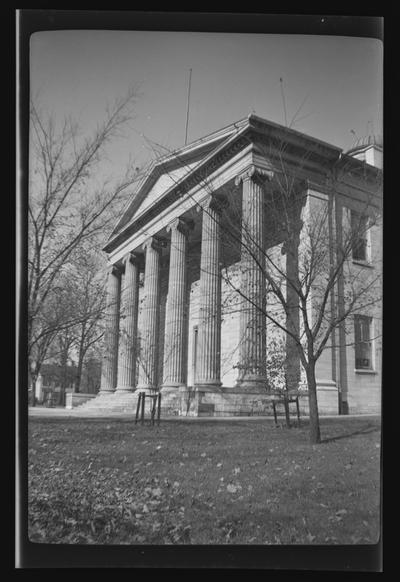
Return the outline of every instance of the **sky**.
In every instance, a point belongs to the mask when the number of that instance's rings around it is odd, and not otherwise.
[[[189,72],[192,68],[188,133],[188,143],[253,113],[282,125],[287,124],[293,123],[292,128],[346,150],[353,145],[355,136],[362,137],[369,132],[382,133],[383,44],[377,39],[333,36],[135,31],[71,31],[35,32],[30,39],[30,72],[31,94],[41,107],[59,119],[67,115],[78,121],[83,132],[92,130],[103,117],[105,106],[125,94],[133,84],[140,93],[135,106],[135,118],[124,139],[118,141],[109,150],[109,164],[118,172],[131,158],[136,166],[142,167],[155,158],[148,140],[172,150],[184,146],[186,122]]]

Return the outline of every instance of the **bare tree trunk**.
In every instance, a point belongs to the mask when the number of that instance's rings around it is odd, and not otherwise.
[[[75,387],[74,391],[75,393],[79,393],[80,391],[81,381],[83,365],[83,358],[79,355],[78,361],[77,372]]]
[[[60,388],[61,387],[60,403],[63,407],[65,404],[65,397],[67,381],[67,364],[68,360],[69,346],[67,342],[63,347],[60,358],[61,376]]]
[[[36,387],[36,381],[38,376],[39,375],[34,372],[31,372],[30,375],[30,381],[32,389],[31,406],[33,406],[33,408],[36,404],[36,399],[35,395]]]
[[[83,329],[81,336],[79,344],[78,356],[77,375],[75,387],[75,392],[78,393],[80,392],[80,388],[81,384],[82,376],[83,363],[86,351],[84,348],[84,331]]]
[[[319,419],[318,405],[317,398],[317,387],[315,373],[315,362],[311,360],[308,365],[306,371],[308,387],[309,403],[310,434],[310,442],[313,444],[317,444],[321,442],[320,426]]]

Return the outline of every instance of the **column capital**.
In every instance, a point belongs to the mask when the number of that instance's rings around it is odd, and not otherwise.
[[[212,193],[196,207],[198,212],[209,209],[214,210],[218,212],[221,212],[228,207],[229,203],[228,199],[225,195],[216,193]]]
[[[137,264],[139,266],[142,264],[143,260],[143,255],[141,254],[136,253],[132,252],[129,252],[123,257],[122,262],[125,267],[128,261],[129,262],[133,264]]]
[[[121,270],[118,266],[114,265],[109,265],[107,268],[107,274],[113,274],[113,275],[118,277],[121,273]]]
[[[310,182],[307,178],[305,179],[301,179],[295,182],[295,187],[298,192],[303,192],[309,189],[310,189]]]
[[[255,180],[264,181],[266,180],[271,181],[274,176],[274,172],[270,170],[267,170],[253,164],[248,167],[235,178],[235,185],[237,186],[241,183],[250,180],[257,181]]]
[[[167,246],[167,242],[164,238],[156,236],[152,236],[147,239],[142,245],[142,249],[146,249],[149,247],[157,251],[161,251],[161,249]]]
[[[193,230],[194,226],[194,221],[190,219],[186,219],[179,217],[175,219],[166,227],[167,232],[177,230],[186,236],[188,235],[191,230]]]

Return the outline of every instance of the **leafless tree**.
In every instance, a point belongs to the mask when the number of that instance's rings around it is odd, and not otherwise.
[[[323,188],[325,195],[321,200],[314,201],[307,179],[307,161],[312,152],[307,152],[294,164],[287,141],[278,139],[257,147],[257,154],[274,161],[274,178],[265,190],[264,209],[267,235],[265,247],[261,248],[252,231],[241,219],[241,207],[240,196],[232,190],[229,194],[230,207],[221,224],[223,249],[239,248],[242,256],[247,255],[266,280],[266,302],[254,304],[272,325],[283,333],[286,343],[286,370],[290,371],[292,358],[298,357],[305,373],[308,391],[310,422],[310,441],[317,444],[321,439],[317,394],[316,365],[328,342],[336,343],[335,334],[353,314],[362,312],[381,303],[381,258],[378,251],[374,257],[375,269],[357,268],[352,261],[355,247],[363,243],[372,229],[379,229],[381,224],[381,176],[380,171],[353,160],[341,160],[324,169]],[[229,251],[223,262],[222,276],[233,292],[234,298],[230,309],[240,309],[241,303],[252,303],[253,298],[246,293],[240,282],[246,268],[244,261],[232,265],[232,255]],[[364,194],[343,212],[337,193],[344,188],[349,190],[353,184],[366,185]],[[205,173],[201,179],[204,190],[211,194],[213,190],[209,176]],[[348,218],[353,204],[358,221]],[[155,143],[154,152],[160,157],[160,147]],[[178,153],[170,152],[181,164]]]
[[[74,341],[74,346],[77,356],[77,376],[75,386],[75,392],[80,392],[80,387],[84,362],[87,352],[104,336],[103,320],[106,304],[105,278],[100,263],[100,258],[96,252],[91,252],[83,248],[74,265],[76,274],[74,294],[76,298],[76,314],[79,319],[78,323],[73,327]]]
[[[68,278],[71,259],[81,245],[104,235],[109,229],[116,212],[125,201],[128,188],[134,180],[136,171],[131,164],[122,179],[115,180],[111,178],[99,179],[99,170],[106,154],[106,149],[113,139],[122,136],[122,131],[131,121],[136,94],[132,88],[125,97],[116,101],[112,108],[107,108],[104,119],[97,127],[92,135],[82,136],[77,125],[72,121],[66,120],[60,128],[52,117],[43,115],[35,104],[31,103],[30,120],[30,148],[28,226],[28,311],[27,332],[29,369],[33,386],[47,349],[54,338],[54,334],[79,322],[79,316],[67,319],[63,310],[52,310],[50,306],[57,302],[61,284]]]
[[[264,198],[265,221],[273,236],[268,240],[266,236],[266,249],[259,249],[251,231],[242,220],[239,231],[234,232],[235,221],[225,221],[223,231],[228,240],[240,240],[242,250],[251,256],[253,269],[255,263],[264,276],[267,284],[267,298],[263,308],[258,302],[257,308],[262,310],[268,320],[286,336],[287,370],[293,362],[287,361],[295,356],[295,349],[305,372],[308,391],[310,422],[310,441],[317,444],[321,439],[317,395],[316,365],[328,342],[333,340],[334,332],[353,314],[362,313],[381,302],[381,261],[378,250],[374,258],[375,269],[364,269],[353,264],[354,249],[365,241],[371,229],[379,229],[381,218],[379,193],[381,184],[378,172],[372,172],[374,179],[368,183],[367,191],[354,205],[358,219],[351,221],[348,217],[349,212],[343,211],[336,195],[342,185],[365,176],[365,167],[349,162],[349,166],[332,167],[327,176],[328,192],[325,198],[314,198],[307,182],[300,178],[304,173],[300,164],[297,169],[289,168],[285,158],[285,144],[275,144],[276,168],[273,181],[266,186]],[[225,270],[226,279],[234,291],[246,301],[251,302],[253,298],[243,294],[243,288],[232,279],[229,270]]]

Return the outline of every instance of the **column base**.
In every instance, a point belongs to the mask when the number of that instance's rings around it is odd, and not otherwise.
[[[149,384],[142,384],[137,386],[135,391],[138,392],[143,392],[148,393],[153,392],[158,390],[158,387],[155,387]]]
[[[268,391],[268,381],[266,376],[252,375],[248,375],[236,381],[236,387],[237,387],[244,391],[248,390],[252,391],[255,389],[262,391]]]
[[[132,386],[117,386],[116,391],[117,392],[119,393],[124,392],[132,392],[136,389]]]
[[[115,392],[115,389],[101,388],[100,389],[98,394],[111,394]]]
[[[194,386],[195,391],[198,392],[218,392],[222,385],[222,382],[214,380],[201,380],[197,382],[196,382]]]

